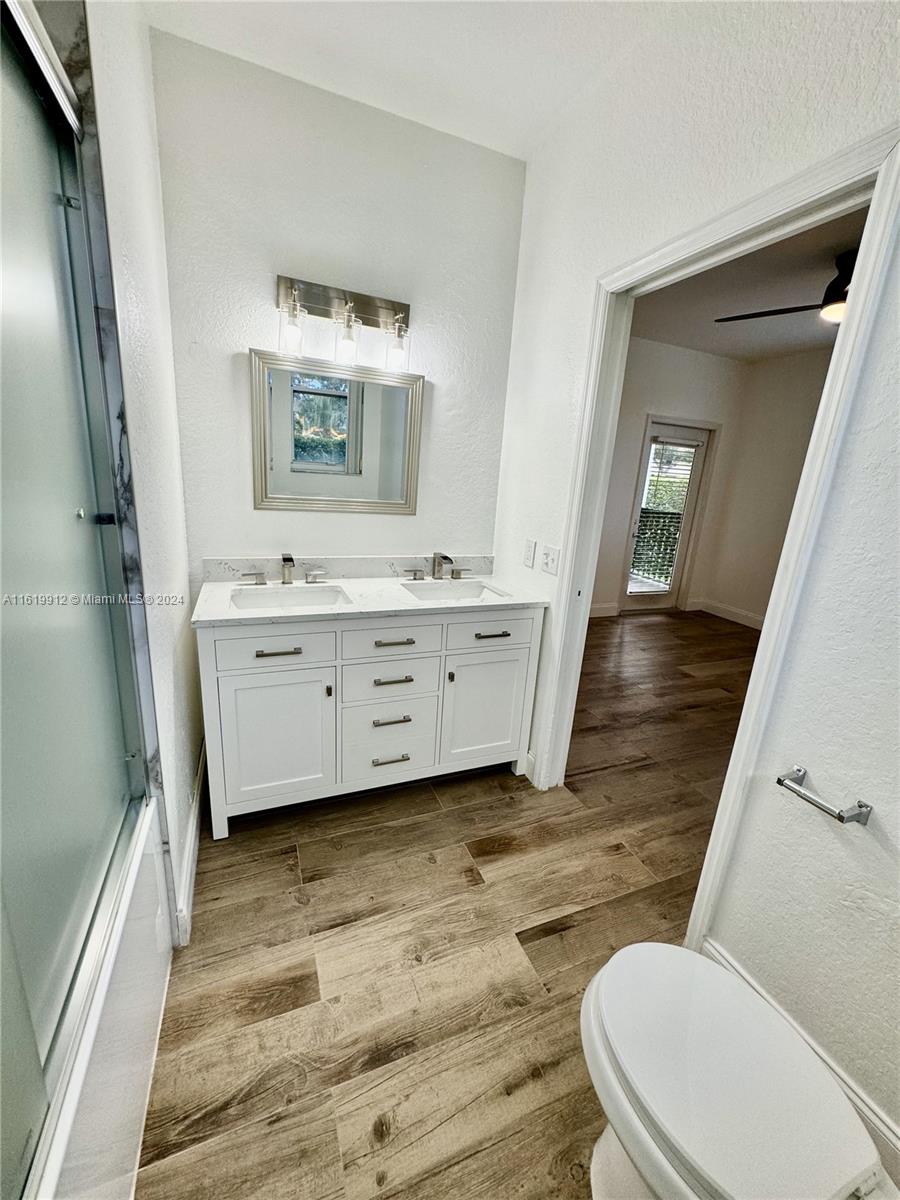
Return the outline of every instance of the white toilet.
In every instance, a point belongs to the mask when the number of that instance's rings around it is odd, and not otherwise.
[[[767,1002],[730,972],[691,950],[663,944],[635,944],[617,952],[587,986],[581,1013],[582,1043],[591,1078],[609,1122],[594,1149],[591,1175],[593,1200],[842,1200],[863,1196],[886,1200],[900,1195],[884,1170],[876,1148],[851,1103],[817,1055]]]

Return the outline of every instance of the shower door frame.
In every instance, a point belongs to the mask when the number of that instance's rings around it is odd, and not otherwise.
[[[122,687],[133,688],[140,750],[131,764],[133,797],[109,862],[63,1013],[44,1067],[49,1106],[35,1147],[21,1200],[38,1200],[55,1187],[76,1109],[141,862],[151,839],[161,839],[168,939],[177,942],[173,879],[159,761],[157,728],[145,610],[140,600],[144,591],[136,513],[133,502],[129,445],[124,419],[124,393],[120,366],[119,337],[114,296],[98,297],[97,280],[110,260],[100,175],[85,178],[90,169],[81,147],[86,140],[96,143],[96,133],[84,131],[80,100],[35,9],[27,0],[1,0],[3,31],[11,37],[51,120],[72,132],[76,178],[65,179],[67,230],[81,350],[86,360],[96,354],[94,385],[97,389],[97,411],[102,410],[109,466],[113,476],[113,494],[109,502],[114,511],[117,563],[125,587],[130,679],[121,678]]]

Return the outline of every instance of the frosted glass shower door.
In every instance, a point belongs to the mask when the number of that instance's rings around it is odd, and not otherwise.
[[[88,345],[93,325],[78,327],[67,216],[81,220],[75,203],[65,206],[74,164],[72,140],[55,129],[4,34],[2,56],[2,608],[2,887],[7,936],[14,948],[18,987],[27,1005],[37,1058],[44,1069],[131,794],[119,683],[111,623],[122,616],[101,599],[110,593],[103,557],[97,499],[86,406],[82,345]],[[24,1093],[18,1111],[34,1110]],[[110,471],[109,456],[96,469]]]

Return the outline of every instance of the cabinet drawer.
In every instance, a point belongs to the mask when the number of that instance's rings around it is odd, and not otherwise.
[[[269,634],[248,638],[217,640],[215,644],[217,669],[221,671],[272,666],[304,666],[309,663],[332,661],[336,656],[336,636],[334,632],[274,635]]]
[[[435,759],[435,737],[429,734],[425,737],[410,737],[404,741],[399,741],[382,751],[373,750],[371,746],[353,745],[344,745],[342,755],[342,781],[350,781],[387,779],[399,772],[421,771],[434,765]]]
[[[506,618],[502,617],[479,621],[453,622],[448,625],[448,650],[502,648],[512,645],[527,644],[531,641],[533,623],[531,618]]]
[[[437,691],[440,673],[440,658],[435,658],[387,659],[382,662],[346,665],[342,669],[342,698],[345,703],[356,701],[394,699],[406,695],[419,694]]]
[[[373,756],[386,747],[396,745],[398,740],[407,740],[436,735],[438,699],[436,695],[419,698],[398,699],[378,704],[370,704],[344,709],[342,713],[342,740],[344,746],[361,746],[372,750]]]
[[[442,624],[425,626],[387,627],[346,631],[341,634],[342,657],[346,659],[355,658],[387,656],[403,653],[439,652],[442,647]]]

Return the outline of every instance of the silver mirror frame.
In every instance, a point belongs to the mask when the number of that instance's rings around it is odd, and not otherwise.
[[[408,373],[395,373],[363,366],[348,366],[331,361],[287,355],[277,352],[251,348],[251,409],[254,489],[254,509],[360,512],[401,515],[414,515],[416,510],[420,449],[424,376]],[[267,371],[278,368],[301,372],[338,374],[349,379],[395,385],[408,388],[409,406],[404,453],[404,499],[397,501],[273,495],[268,493],[269,432],[267,418]]]

